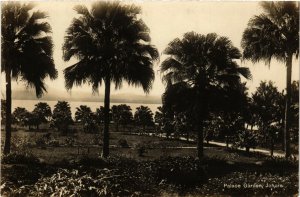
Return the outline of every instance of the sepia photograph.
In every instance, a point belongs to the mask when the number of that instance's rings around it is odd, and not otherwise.
[[[1,119],[1,151],[0,195],[4,197],[97,197],[105,196],[132,197],[143,196],[147,197],[256,196],[299,196],[299,1],[219,1],[205,0],[201,1],[149,0],[97,1],[81,0],[73,1],[44,1],[1,1]]]

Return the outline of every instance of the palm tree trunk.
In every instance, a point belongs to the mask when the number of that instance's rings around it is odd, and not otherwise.
[[[102,157],[107,158],[109,154],[109,118],[110,100],[110,78],[108,77],[106,77],[105,82],[105,91],[104,108],[104,123],[103,140],[103,144]]]
[[[8,69],[6,69],[6,117],[5,128],[6,132],[5,141],[4,149],[3,153],[5,154],[9,154],[10,153],[11,141],[11,101],[12,103],[11,96],[11,71],[8,67]]]
[[[198,138],[197,147],[198,153],[197,151],[198,158],[202,158],[204,154],[203,151],[204,153],[203,144],[203,121],[201,117],[198,123],[198,129],[197,127],[198,134]]]
[[[292,66],[292,54],[289,54],[287,58],[286,65],[287,72],[286,75],[287,75],[286,82],[286,97],[285,114],[285,118],[284,131],[285,137],[284,135],[285,143],[285,156],[286,158],[290,157],[291,153],[290,148],[290,134],[289,130],[290,126],[290,114],[291,96],[291,84]]]
[[[284,116],[281,120],[280,124],[281,126],[280,125],[281,129],[281,137],[282,141],[281,139],[281,144],[282,148],[281,146],[282,151],[285,151],[285,141],[284,136],[285,136],[284,132],[285,134],[284,129]]]

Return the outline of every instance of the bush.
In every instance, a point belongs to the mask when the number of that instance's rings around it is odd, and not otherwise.
[[[37,138],[35,142],[37,146],[45,146],[46,144],[46,139],[42,137],[41,138]]]
[[[139,157],[140,155],[140,157],[144,156],[144,155],[147,151],[146,152],[146,148],[143,144],[139,143],[135,145],[135,149]]]
[[[110,157],[106,159],[98,158],[91,158],[85,156],[76,161],[71,166],[67,159],[59,166],[40,165],[36,166],[28,165],[11,165],[15,168],[9,171],[6,169],[2,175],[6,180],[2,180],[1,195],[6,196],[225,196],[242,196],[246,195],[253,196],[292,196],[298,193],[298,173],[297,169],[281,176],[277,173],[261,172],[260,167],[269,167],[273,161],[275,166],[282,165],[284,169],[290,165],[294,165],[296,161],[277,158],[266,162],[258,168],[253,169],[254,164],[245,164],[241,167],[239,163],[229,164],[225,160],[218,158],[210,158],[206,157],[201,160],[190,157],[168,157],[162,158],[152,161],[137,161],[133,159],[121,157]],[[284,187],[274,189],[265,187],[264,189],[254,189],[250,188],[232,189],[224,188],[224,183],[233,184],[279,184]],[[212,171],[216,174],[225,170],[226,174],[218,174],[218,176],[212,176]],[[229,167],[232,171],[226,171]],[[209,180],[207,180],[207,174],[209,174]],[[7,178],[8,175],[12,177]]]
[[[129,146],[127,142],[127,140],[122,138],[123,139],[119,139],[118,141],[118,145],[123,148],[129,148]]]
[[[85,167],[89,167],[93,166],[98,168],[102,168],[107,166],[107,161],[105,159],[98,157],[100,158],[94,158],[86,156],[82,156],[84,157],[79,158],[76,162],[77,165],[81,165]]]
[[[73,146],[75,142],[74,138],[70,137],[69,137],[65,139],[65,144],[68,146]]]
[[[48,144],[51,146],[58,147],[59,145],[59,141],[57,140],[51,140],[51,142],[50,140]]]
[[[37,164],[39,163],[39,159],[36,157],[30,154],[21,154],[15,153],[11,153],[7,155],[4,155],[2,159],[2,163],[7,164]]]
[[[148,183],[144,182],[141,183],[138,177],[133,176],[128,172],[123,172],[116,169],[109,169],[106,168],[102,169],[97,169],[94,173],[72,169],[60,169],[54,174],[52,176],[39,179],[34,185],[26,186],[17,190],[25,196],[135,196],[139,194],[147,192]]]
[[[202,184],[206,182],[207,182],[207,174],[205,170],[204,171],[204,166],[200,164],[199,160],[191,157],[166,157],[155,161],[155,164],[158,170],[157,171],[156,177],[161,180],[164,180],[170,183],[174,184],[178,184],[188,186],[193,186],[198,184]]]
[[[299,165],[297,160],[295,159],[287,159],[279,157],[268,157],[263,164],[263,167],[267,168],[269,170],[273,170],[279,173],[285,172],[289,170],[293,170],[298,169],[298,165]]]
[[[94,143],[92,144],[98,145],[102,145],[102,139],[101,135],[97,134],[93,137],[92,142]]]

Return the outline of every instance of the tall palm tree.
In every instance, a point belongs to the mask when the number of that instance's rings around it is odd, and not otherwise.
[[[5,72],[6,84],[6,124],[5,122],[6,135],[4,149],[4,154],[10,153],[11,123],[11,80],[14,79],[24,81],[27,83],[27,87],[35,87],[37,97],[40,97],[46,90],[44,79],[49,76],[52,80],[57,77],[57,73],[52,56],[53,43],[49,33],[51,33],[51,27],[44,19],[48,18],[44,12],[38,11],[32,11],[34,7],[33,3],[22,4],[18,2],[9,2],[3,4],[1,8],[1,32],[2,30],[1,39],[1,72]]]
[[[264,13],[251,18],[246,29],[243,34],[241,46],[244,50],[243,57],[250,60],[255,63],[262,60],[269,64],[272,58],[285,63],[287,71],[286,74],[286,91],[285,124],[284,128],[285,140],[285,156],[288,157],[291,155],[290,148],[290,135],[289,131],[290,127],[291,99],[291,87],[292,61],[293,57],[298,58],[299,50],[299,7],[297,2],[293,2],[262,2],[261,5],[264,11]]]
[[[198,132],[198,157],[203,157],[203,132],[204,122],[208,115],[209,109],[214,107],[214,104],[218,103],[226,92],[234,87],[239,87],[240,81],[240,74],[247,78],[251,77],[250,73],[248,68],[239,67],[235,60],[240,58],[241,55],[238,49],[234,47],[229,39],[225,37],[220,37],[213,33],[205,35],[198,34],[194,32],[189,32],[184,35],[182,39],[177,38],[170,42],[164,53],[169,56],[161,65],[161,70],[163,74],[163,80],[169,83],[171,83],[174,88],[169,87],[173,95],[177,92],[179,96],[170,96],[176,100],[181,100],[181,104],[185,102],[185,108],[193,113],[196,125],[196,129]],[[163,98],[168,100],[168,91]]]
[[[75,57],[79,62],[65,69],[64,72],[67,89],[71,89],[75,85],[79,86],[84,83],[91,84],[94,92],[104,83],[105,89],[104,108],[105,106],[105,115],[103,139],[103,157],[107,157],[109,153],[109,116],[110,94],[111,83],[114,83],[116,89],[121,88],[123,80],[130,85],[137,86],[141,86],[146,93],[151,89],[154,78],[153,63],[158,57],[158,52],[150,43],[149,29],[138,16],[141,12],[140,8],[133,5],[123,5],[119,2],[95,2],[89,11],[85,6],[76,6],[75,9],[80,16],[78,18],[74,18],[70,26],[67,30],[63,47],[63,57],[65,61],[69,61],[71,57]]]

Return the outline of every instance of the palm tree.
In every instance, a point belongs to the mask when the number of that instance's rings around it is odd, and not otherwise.
[[[6,86],[6,121],[5,125],[6,133],[4,149],[4,154],[10,153],[11,125],[11,79],[19,79],[26,82],[28,87],[35,87],[37,97],[40,97],[46,90],[44,79],[49,76],[52,80],[57,77],[57,73],[52,56],[53,43],[51,37],[47,34],[51,33],[51,27],[44,19],[48,18],[44,12],[38,11],[32,11],[34,7],[33,3],[22,4],[19,2],[9,2],[2,5],[1,20],[1,51],[2,55],[1,62],[1,72],[5,72]]]
[[[103,157],[109,156],[109,119],[110,91],[111,83],[114,83],[116,89],[121,88],[123,80],[128,82],[129,85],[137,86],[141,86],[146,93],[150,91],[154,78],[153,63],[158,57],[158,52],[150,43],[149,29],[138,16],[141,12],[140,8],[133,5],[123,5],[119,2],[97,2],[92,5],[90,11],[84,6],[76,6],[75,9],[80,17],[74,18],[70,26],[67,30],[63,47],[63,57],[65,61],[69,61],[71,57],[77,58],[78,62],[64,70],[66,84],[66,88],[70,89],[75,85],[79,86],[84,83],[91,84],[94,92],[104,83],[105,89],[104,108],[105,106],[105,115],[103,139]]]
[[[69,132],[69,124],[70,126],[73,122],[70,104],[68,102],[64,101],[58,101],[53,110],[52,117],[50,124],[51,129],[52,128],[55,128],[60,132],[65,135]]]
[[[136,111],[134,115],[134,120],[136,124],[142,126],[143,130],[142,130],[144,134],[145,132],[146,126],[150,126],[154,125],[153,116],[153,114],[151,110],[148,106],[145,106],[141,105],[141,106],[136,108]]]
[[[85,119],[89,119],[90,115],[91,114],[92,114],[91,108],[85,105],[81,105],[78,107],[76,107],[75,117],[75,121],[83,123],[87,120]]]
[[[298,3],[290,1],[288,2],[262,2],[261,5],[264,11],[264,13],[251,18],[246,29],[243,34],[241,46],[244,50],[243,57],[250,60],[254,63],[262,60],[269,64],[270,64],[271,59],[275,59],[286,64],[287,73],[286,84],[285,119],[284,133],[285,135],[285,156],[288,157],[291,155],[290,148],[290,135],[289,131],[290,127],[291,95],[291,85],[292,63],[293,56],[294,57],[298,58],[299,50],[299,8]]]
[[[51,107],[47,104],[49,103],[42,102],[40,102],[36,104],[34,109],[33,112],[33,113],[37,115],[38,118],[40,123],[45,123],[49,122],[52,115]]]
[[[76,108],[75,117],[75,121],[79,122],[82,124],[84,132],[94,132],[97,130],[96,125],[96,114],[92,112],[91,108],[85,105],[80,105],[80,106]]]
[[[240,58],[241,55],[238,49],[234,47],[229,39],[225,37],[220,37],[213,33],[205,35],[198,34],[194,32],[189,32],[184,35],[182,39],[177,38],[170,42],[164,53],[169,56],[161,65],[161,70],[163,73],[163,80],[169,83],[171,83],[174,88],[168,88],[170,89],[174,89],[172,99],[181,100],[181,104],[185,109],[190,111],[193,115],[196,128],[198,132],[198,156],[199,158],[203,156],[203,132],[204,122],[208,115],[209,109],[221,100],[223,95],[234,87],[239,87],[240,81],[240,74],[247,78],[251,77],[250,73],[248,68],[239,67],[235,60]],[[166,91],[165,99],[169,98]],[[176,96],[177,91],[180,96]]]
[[[272,157],[273,155],[274,144],[276,137],[276,127],[273,127],[280,122],[280,93],[277,88],[272,81],[267,82],[265,81],[261,81],[259,86],[256,90],[252,95],[253,104],[256,109],[257,122],[256,123],[261,133],[264,138],[262,144],[264,144],[270,147],[270,151]]]

